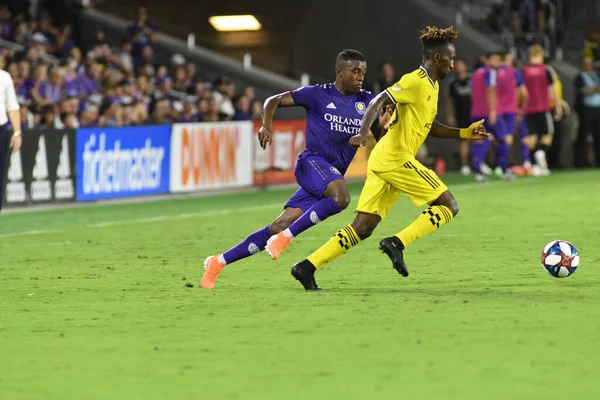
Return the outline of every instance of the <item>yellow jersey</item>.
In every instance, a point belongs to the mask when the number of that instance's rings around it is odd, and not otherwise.
[[[401,79],[385,91],[396,104],[396,108],[392,117],[392,121],[386,134],[375,146],[369,158],[369,168],[375,171],[388,171],[400,167],[400,164],[409,158],[415,157],[419,148],[423,144],[427,137],[437,112],[438,105],[439,85],[431,79],[424,67],[420,68],[410,73],[403,75]]]
[[[557,72],[553,69],[551,69],[551,73],[553,74],[554,82],[553,86],[556,94],[557,99],[563,99],[563,95],[562,84],[560,77]],[[552,108],[556,107],[556,102],[552,102]]]

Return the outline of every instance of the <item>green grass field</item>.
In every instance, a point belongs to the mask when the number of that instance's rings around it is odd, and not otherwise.
[[[205,198],[191,198],[134,204],[96,206],[0,216],[0,283],[0,399],[481,399],[593,399],[600,390],[600,283],[598,239],[600,190],[600,172],[560,173],[550,177],[477,185],[449,175],[446,180],[462,208],[457,219],[407,248],[406,259],[412,276],[402,279],[377,249],[378,238],[398,232],[420,212],[404,197],[372,237],[316,274],[323,292],[305,293],[289,274],[293,263],[304,258],[353,218],[351,208],[319,225],[296,240],[277,263],[262,253],[225,268],[212,292],[198,288],[204,257],[224,250],[274,218],[292,189]],[[571,241],[582,255],[579,270],[569,279],[555,279],[542,270],[539,256],[544,245],[555,237]],[[361,186],[352,184],[354,206]]]

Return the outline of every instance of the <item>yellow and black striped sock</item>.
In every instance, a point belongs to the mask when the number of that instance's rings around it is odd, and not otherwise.
[[[436,230],[441,226],[449,222],[453,219],[453,215],[450,209],[445,206],[432,206],[421,213],[421,215],[411,224],[399,233],[395,235],[400,239],[405,246],[406,246],[415,240],[428,234]]]
[[[351,247],[358,244],[361,240],[352,226],[348,225],[340,230],[326,243],[307,258],[317,269],[324,264],[344,254]]]

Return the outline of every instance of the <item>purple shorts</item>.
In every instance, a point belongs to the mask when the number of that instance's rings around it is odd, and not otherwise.
[[[483,119],[485,120],[484,125],[486,131],[491,133],[498,139],[502,139],[506,135],[506,131],[503,120],[501,116],[499,116],[495,124],[491,125],[489,122],[489,117],[471,117],[471,123],[473,123]]]
[[[515,133],[516,129],[516,114],[512,113],[508,113],[500,116],[500,118],[503,122],[503,126],[506,134],[510,134],[511,135]]]
[[[299,208],[304,212],[311,208],[315,203],[322,199],[327,186],[331,182],[340,179],[344,179],[342,173],[329,162],[318,156],[309,155],[299,158],[296,165],[295,174],[296,179],[300,187],[283,207]]]

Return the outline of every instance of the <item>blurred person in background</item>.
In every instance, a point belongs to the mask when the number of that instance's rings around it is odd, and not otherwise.
[[[198,110],[202,117],[202,121],[208,122],[212,122],[219,121],[219,110],[217,102],[214,97],[208,96],[200,101],[198,106]]]
[[[162,98],[164,99],[159,99],[155,101],[154,108],[150,120],[152,124],[168,124],[172,122],[172,120],[170,117],[170,101],[166,98]]]
[[[133,46],[132,53],[135,59],[141,52],[142,47],[147,46],[152,46],[156,40],[156,33],[157,29],[156,25],[149,20],[148,11],[146,7],[139,7],[138,10],[137,20],[128,26],[126,31],[129,39]]]
[[[188,89],[191,84],[188,78],[186,69],[182,66],[177,66],[179,67],[175,67],[174,76],[173,89],[180,92],[187,93]]]
[[[551,72],[552,68],[544,63],[544,49],[538,45],[529,47],[529,63],[523,69],[524,80],[529,96],[524,111],[528,132],[527,143],[535,161],[533,168],[535,175],[547,175],[551,172],[548,167],[547,156],[552,144],[552,137],[554,133],[554,126],[552,112],[552,102],[558,101],[554,85],[554,78],[555,74]],[[558,106],[555,110],[555,118],[562,118],[563,108]]]
[[[205,115],[206,115],[208,111],[208,107],[209,103],[207,98],[200,98],[197,104],[197,121],[201,122],[205,120]]]
[[[18,76],[17,78],[20,83],[24,82],[26,80],[30,77],[31,67],[30,69],[30,64],[26,61],[20,61],[18,64]]]
[[[14,153],[20,150],[22,141],[21,132],[21,114],[12,78],[8,72],[3,69],[5,61],[3,57],[0,57],[0,165],[6,166],[8,162],[8,152],[9,146]],[[3,172],[0,176],[0,208],[1,210],[4,197],[4,183],[5,175]],[[12,128],[12,134],[7,125],[9,121]]]
[[[531,156],[527,139],[528,134],[526,124],[524,117],[524,108],[528,101],[529,94],[525,85],[519,60],[514,58],[510,52],[506,52],[503,56],[503,65],[508,69],[513,68],[515,71],[515,82],[517,82],[516,103],[516,112],[514,126],[510,120],[513,117],[505,117],[505,124],[509,129],[512,125],[513,139],[517,134],[517,140],[520,144],[522,167],[514,169],[520,175],[526,174],[533,175],[533,171],[531,161]],[[520,86],[518,83],[517,71],[523,83]],[[514,109],[514,102],[510,108]]]
[[[590,167],[594,165],[589,158],[587,149],[588,141],[588,135],[592,135],[594,143],[595,166],[600,167],[600,78],[593,68],[593,61],[591,57],[583,56],[580,61],[580,71],[574,81],[574,85],[576,90],[576,102],[575,109],[579,116],[579,128],[576,140],[574,146],[574,155],[575,167],[580,168]]]
[[[136,71],[138,71],[138,75],[144,73],[148,75],[153,75],[157,73],[154,70],[154,52],[151,46],[147,45],[142,48],[139,55],[133,58]],[[149,70],[152,69],[152,72]]]
[[[462,58],[456,58],[454,66],[454,76],[447,86],[447,92],[445,100],[446,106],[446,121],[449,126],[466,126],[470,125],[471,94],[471,82],[470,84],[471,75],[468,71],[467,67],[466,60]],[[461,174],[466,175],[470,175],[471,171],[469,164],[469,149],[470,145],[469,140],[464,139],[460,139],[459,144],[459,159],[461,167]]]
[[[77,129],[79,126],[77,119],[75,114],[66,114],[61,117],[64,127],[65,128],[73,129]]]
[[[520,70],[513,67],[513,58],[511,52],[503,52],[500,65],[497,71],[497,94],[499,109],[499,115],[504,131],[504,135],[503,140],[498,141],[499,152],[503,152],[504,158],[498,157],[498,164],[502,159],[503,165],[499,165],[503,170],[498,172],[506,174],[509,166],[510,151],[512,147],[514,135],[521,123],[524,105],[528,102],[528,95],[523,76]],[[526,172],[531,170],[531,165],[528,148],[523,161]],[[521,139],[519,136],[519,141],[521,144]]]
[[[542,0],[510,0],[510,9],[512,17],[512,25],[516,43],[520,53],[523,57],[525,49],[533,45],[543,43],[543,39],[546,29],[546,19]]]
[[[39,87],[38,92],[42,99],[46,101],[50,104],[57,104],[62,96],[62,92],[64,87],[64,69],[57,67],[51,69],[50,74],[50,78],[40,83]]]
[[[205,83],[201,81],[196,81],[194,84],[189,87],[187,93],[191,95],[195,96],[199,98],[203,98],[207,96],[208,92]]]
[[[392,63],[389,61],[385,61],[379,64],[379,78],[372,86],[372,92],[375,96],[380,93],[384,90],[393,85],[396,81],[395,70]]]
[[[105,100],[100,109],[100,117],[98,122],[99,126],[114,127],[119,127],[123,126],[123,110],[119,101],[117,100]]]
[[[251,105],[249,100],[246,96],[242,95],[238,95],[234,100],[235,113],[233,119],[235,121],[252,120],[252,116],[250,108]]]
[[[501,127],[498,119],[498,115],[496,90],[497,74],[496,70],[500,63],[500,52],[496,51],[486,55],[485,60],[485,66],[481,67],[474,71],[471,77],[471,108],[470,113],[471,121],[485,120],[484,125],[487,131],[497,135],[501,134]],[[479,182],[484,182],[488,180],[487,176],[493,171],[484,162],[491,146],[491,138],[472,141],[471,152],[472,163],[475,180]]]
[[[197,66],[192,62],[187,62],[186,67],[186,72],[188,77],[192,83],[195,82],[200,81],[200,77],[197,70]]]
[[[586,43],[583,49],[583,56],[591,59],[592,61],[593,67],[597,69],[600,68],[600,31],[596,29],[588,29],[585,34],[586,38]]]
[[[46,105],[42,107],[41,106],[40,111],[41,119],[40,119],[38,127],[43,128],[51,129],[55,128],[57,118],[57,114],[53,105]]]
[[[231,120],[235,113],[235,109],[233,105],[232,99],[235,93],[235,87],[233,82],[226,76],[221,76],[214,81],[214,90],[212,94],[213,97],[216,102],[219,113],[220,120]]]
[[[41,64],[34,68],[31,80],[25,81],[23,85],[27,88],[29,97],[34,103],[38,109],[51,104],[51,102],[43,97],[40,90],[41,86],[46,82],[47,76],[47,68],[45,64]]]
[[[254,101],[251,106],[252,120],[256,121],[260,121],[262,119],[263,107],[262,103],[259,101]]]
[[[30,111],[26,105],[20,104],[20,111],[21,127],[21,131],[26,129],[30,129],[35,127],[35,118],[34,114]]]
[[[179,116],[178,121],[183,123],[188,122],[195,122],[198,120],[198,116],[196,112],[196,99],[190,96],[187,96],[184,101],[183,112]]]
[[[251,105],[256,99],[255,91],[254,87],[250,86],[245,86],[247,87],[244,87],[241,94],[247,98]]]
[[[79,115],[79,121],[80,127],[98,127],[99,110],[98,106],[92,103],[88,102],[83,104],[81,111]]]
[[[117,55],[118,58],[123,69],[124,69],[130,74],[132,74],[134,69],[134,61],[132,55],[131,56],[132,50],[132,45],[127,39],[123,39],[121,45],[120,50]]]
[[[553,85],[556,97],[551,103],[552,113],[554,116],[553,122],[554,126],[554,133],[552,142],[548,157],[548,163],[550,168],[554,169],[558,169],[563,167],[560,160],[561,158],[561,150],[565,139],[570,140],[569,138],[565,138],[565,117],[569,115],[571,111],[569,104],[564,100],[563,93],[563,87],[561,78],[555,69],[549,66],[549,70],[553,76]],[[560,111],[556,110],[561,107]]]

